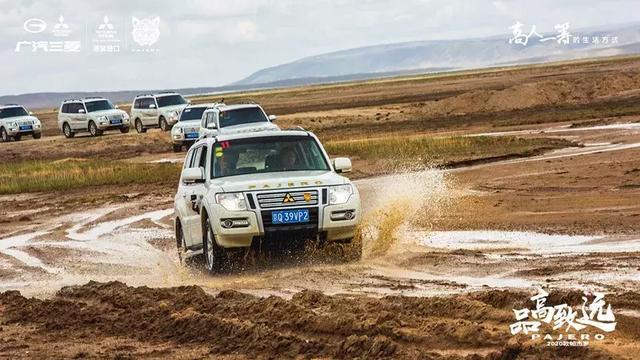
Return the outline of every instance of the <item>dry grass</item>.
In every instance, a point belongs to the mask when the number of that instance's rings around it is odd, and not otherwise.
[[[56,161],[27,161],[6,163],[0,165],[0,194],[12,194],[29,192],[56,191],[92,186],[109,185],[144,184],[178,180],[180,167],[175,164],[152,164],[130,163],[119,161],[68,159]]]
[[[459,136],[451,137],[409,136],[394,136],[389,138],[367,139],[361,139],[345,141],[330,141],[325,144],[326,150],[333,155],[344,155],[365,160],[389,160],[394,162],[398,165],[428,165],[433,166],[450,164],[463,161],[471,161],[479,159],[492,158],[507,156],[520,156],[529,155],[534,152],[573,145],[572,143],[564,140],[545,138],[525,138],[509,136],[496,137],[492,136],[465,137]]]

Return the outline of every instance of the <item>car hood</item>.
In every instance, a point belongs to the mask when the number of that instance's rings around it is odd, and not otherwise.
[[[325,186],[332,185],[340,185],[345,184],[348,180],[332,171],[296,171],[274,172],[255,174],[238,175],[222,178],[214,181],[214,185],[220,186],[224,192],[257,191],[266,191],[270,190],[274,191],[292,188]]]
[[[99,116],[104,116],[121,115],[126,112],[122,111],[124,110],[116,109],[110,109],[106,110],[102,110],[96,111],[89,113],[90,116],[101,117]]]
[[[221,134],[229,134],[244,133],[262,131],[275,130],[279,130],[278,126],[269,122],[259,122],[255,123],[250,123],[231,126],[225,127],[220,129],[219,132]]]
[[[160,111],[167,113],[167,112],[176,111],[179,113],[186,107],[189,105],[187,104],[183,104],[181,105],[173,105],[159,108]]]
[[[200,120],[196,119],[197,120],[193,120],[181,121],[177,122],[174,126],[174,128],[194,128],[199,129],[200,127]]]
[[[38,118],[34,116],[30,115],[26,115],[24,116],[20,116],[8,118],[0,119],[1,120],[8,122],[22,122],[29,121],[33,123],[39,122]]]

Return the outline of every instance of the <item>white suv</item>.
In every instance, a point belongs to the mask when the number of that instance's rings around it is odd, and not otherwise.
[[[351,171],[351,161],[346,158],[337,158],[331,161],[317,138],[308,131],[288,130],[284,131],[269,131],[204,137],[194,144],[187,153],[174,203],[176,240],[181,260],[203,252],[207,269],[213,273],[224,266],[227,253],[233,249],[246,250],[250,248],[281,250],[304,250],[305,240],[317,240],[320,245],[333,242],[351,243],[362,215],[359,193],[355,186],[341,174]]]
[[[178,121],[181,111],[190,103],[181,95],[174,92],[162,92],[157,94],[145,94],[136,96],[132,104],[130,116],[138,133],[144,133],[149,128],[159,127],[164,131],[169,131],[174,124]]]
[[[278,126],[272,123],[278,118],[274,115],[267,115],[260,105],[256,104],[237,104],[231,105],[219,104],[214,107],[205,111],[203,114],[200,126],[200,136],[209,135],[239,133],[272,130],[281,130]]]
[[[213,103],[206,103],[204,104],[189,105],[181,112],[179,120],[171,129],[171,135],[173,150],[175,152],[181,151],[183,146],[188,146],[194,143],[199,137],[200,125],[203,113],[208,109],[212,109],[219,104]]]
[[[117,129],[122,133],[128,133],[130,128],[129,114],[115,106],[107,99],[100,97],[88,97],[83,99],[73,99],[63,101],[59,109],[58,118],[58,127],[68,139],[74,137],[76,133],[83,132],[88,132],[93,136],[101,136],[105,130]]]
[[[23,135],[31,135],[35,139],[40,139],[42,128],[41,123],[38,118],[34,116],[22,106],[15,104],[0,105],[0,134],[2,142],[7,142],[12,138],[16,141],[20,140]]]

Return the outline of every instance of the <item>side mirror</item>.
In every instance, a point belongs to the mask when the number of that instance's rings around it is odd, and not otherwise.
[[[333,161],[333,165],[336,172],[341,173],[346,173],[351,171],[352,169],[352,164],[350,159],[348,158],[344,158],[340,157],[342,158],[335,158]]]
[[[80,109],[79,108],[78,113],[84,114],[85,113],[85,109]]]
[[[118,105],[114,105],[114,107],[115,109],[119,109],[119,106]]]
[[[200,167],[196,167],[198,168],[187,168],[182,171],[182,173],[181,177],[183,182],[188,183],[195,183],[202,182],[205,180],[204,173],[204,169]]]
[[[277,116],[275,115],[269,115],[268,117],[271,122],[275,122],[273,121],[277,120]]]
[[[150,104],[149,107],[149,109],[155,109],[156,107],[156,105],[154,104]]]
[[[31,117],[34,113],[32,111],[29,111],[28,113]]]
[[[187,100],[187,104],[191,104],[193,102],[191,100]]]

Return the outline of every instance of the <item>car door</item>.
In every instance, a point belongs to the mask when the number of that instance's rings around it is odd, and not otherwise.
[[[200,208],[202,200],[207,190],[206,181],[198,182],[187,182],[181,181],[180,188],[181,199],[178,200],[182,203],[180,211],[182,215],[182,224],[185,237],[185,242],[188,247],[201,245],[202,241],[202,232]],[[206,178],[208,168],[209,156],[208,146],[202,145],[190,149],[187,159],[185,163],[185,168],[201,168]]]
[[[146,126],[157,126],[158,124],[157,120],[158,116],[158,111],[156,102],[154,97],[150,97],[148,98],[144,98],[140,105],[142,106],[141,110],[143,124]]]
[[[87,117],[86,110],[83,103],[79,102],[77,103],[71,103],[69,107],[70,126],[75,130],[87,130],[88,127],[87,122]]]

